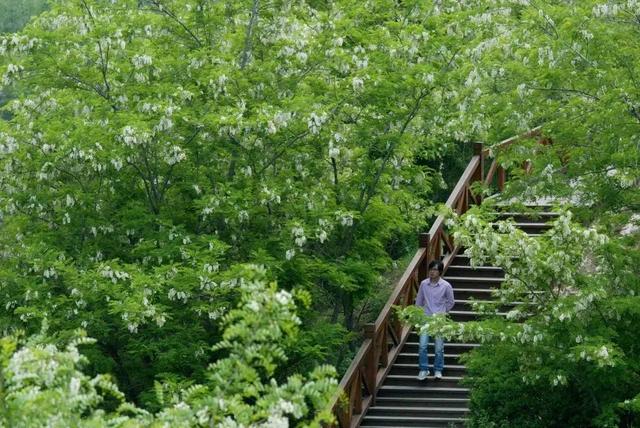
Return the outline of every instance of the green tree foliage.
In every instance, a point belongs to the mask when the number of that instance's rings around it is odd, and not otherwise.
[[[21,30],[31,17],[40,13],[46,9],[46,0],[22,0],[18,1],[14,0],[0,0],[0,33],[9,33]]]
[[[442,333],[446,336],[482,342],[484,346],[467,357],[470,375],[468,382],[472,389],[472,426],[525,426],[529,427],[560,426],[631,426],[637,415],[633,405],[640,395],[638,386],[640,353],[635,339],[638,326],[638,282],[632,278],[638,275],[638,253],[629,253],[622,243],[573,223],[570,211],[563,213],[553,224],[553,228],[541,237],[529,237],[510,222],[497,222],[497,227],[492,224],[492,215],[476,208],[459,220],[453,237],[464,246],[474,265],[488,264],[501,267],[505,272],[505,282],[495,293],[496,301],[492,303],[476,302],[476,310],[484,314],[486,320],[454,324],[445,318],[427,319],[419,308],[407,309],[404,314],[410,322]]]
[[[485,40],[482,51],[476,53],[473,67],[465,83],[465,92],[482,94],[468,106],[471,112],[486,111],[485,132],[476,134],[481,139],[488,137],[493,141],[542,125],[546,136],[552,144],[542,146],[538,144],[520,145],[504,156],[506,164],[517,165],[529,159],[537,172],[514,182],[513,195],[532,198],[543,196],[565,197],[576,205],[576,212],[587,221],[598,221],[615,233],[638,209],[639,198],[638,183],[639,146],[636,129],[639,122],[636,94],[639,51],[635,39],[638,32],[638,5],[632,1],[497,1],[500,7],[486,12],[485,19],[492,22],[497,30],[492,38]]]
[[[22,0],[18,1],[12,0],[0,0],[0,33],[19,31],[27,22],[31,17],[40,13],[44,10],[46,5],[45,0]],[[0,90],[0,106],[6,103],[9,97],[8,94]],[[0,113],[0,118],[5,116]]]
[[[22,329],[36,333],[45,319],[61,341],[80,327],[98,341],[87,353],[94,373],[111,372],[129,399],[153,407],[153,380],[189,383],[204,376],[207,363],[221,354],[209,346],[220,338],[219,321],[238,300],[233,264],[251,262],[264,265],[284,289],[308,289],[315,305],[303,315],[308,334],[293,349],[295,370],[308,370],[320,361],[337,361],[343,355],[334,351],[350,339],[358,303],[370,294],[393,259],[412,247],[414,233],[425,220],[425,201],[437,172],[414,161],[435,159],[444,149],[430,127],[448,123],[446,106],[457,103],[457,75],[464,66],[458,55],[478,34],[451,32],[465,7],[454,1],[443,10],[440,4],[373,2],[203,2],[190,0],[142,1],[65,0],[51,2],[51,7],[18,34],[5,36],[0,42],[2,84],[17,95],[6,107],[11,120],[0,122],[0,210],[3,226],[0,233],[3,312],[0,316],[3,331]]]
[[[80,332],[62,349],[57,348],[44,333],[25,341],[10,337],[0,338],[0,399],[3,410],[0,414],[0,426],[13,427],[51,426],[122,427],[226,427],[253,426],[257,427],[316,426],[331,417],[326,407],[328,401],[336,392],[335,370],[327,366],[319,366],[306,376],[294,375],[279,384],[273,377],[276,367],[286,361],[285,344],[297,335],[300,321],[295,312],[295,304],[291,294],[266,281],[264,269],[250,266],[241,268],[237,282],[241,296],[238,306],[223,317],[223,339],[214,346],[227,354],[208,368],[205,382],[180,389],[170,383],[156,384],[156,393],[163,410],[154,415],[125,401],[124,395],[107,375],[88,376],[80,370],[88,361],[78,347],[93,342]]]
[[[81,327],[97,342],[83,348],[89,373],[81,382],[97,384],[97,373],[112,373],[127,399],[148,410],[179,418],[179,402],[169,411],[160,396],[209,388],[210,396],[234,396],[233,385],[207,384],[212,360],[245,382],[258,376],[283,380],[294,371],[309,371],[320,361],[334,360],[356,323],[357,304],[372,293],[391,260],[405,253],[429,210],[424,200],[448,172],[437,160],[466,151],[457,144],[477,140],[496,140],[542,124],[553,145],[523,144],[499,155],[507,166],[533,161],[533,173],[516,179],[506,194],[526,198],[561,195],[578,204],[579,219],[602,226],[611,236],[606,245],[594,233],[577,229],[564,217],[550,237],[536,245],[503,225],[507,237],[498,235],[480,219],[464,224],[459,235],[476,259],[489,259],[506,269],[520,269],[507,283],[504,298],[525,300],[527,310],[510,312],[520,323],[492,320],[460,331],[443,321],[443,332],[500,342],[503,365],[469,363],[478,380],[474,402],[476,421],[509,425],[517,414],[518,402],[493,412],[491,397],[538,391],[549,383],[554,389],[552,407],[544,400],[536,404],[542,425],[555,423],[549,410],[565,403],[567,424],[613,424],[638,411],[637,391],[628,385],[637,377],[637,353],[631,332],[637,329],[637,246],[632,235],[618,239],[617,233],[638,217],[638,160],[636,82],[637,2],[574,1],[542,2],[524,0],[313,2],[244,0],[231,2],[184,0],[57,0],[21,32],[0,38],[0,84],[17,96],[4,107],[0,130],[0,283],[2,332],[35,334],[47,322],[49,342],[66,345]],[[301,313],[305,334],[294,340],[268,336],[273,343],[264,360],[252,354],[239,357],[260,365],[255,374],[223,358],[239,349],[243,337],[224,322],[250,329],[253,323],[229,308],[244,304],[239,265],[247,261],[268,267],[267,282],[277,280],[282,289],[315,302]],[[232,401],[242,424],[252,423],[248,414],[266,417],[256,398],[276,392],[256,386],[247,401]],[[266,321],[279,316],[261,303],[251,304]],[[522,252],[521,262],[513,267],[499,250]],[[594,258],[594,272],[578,268],[586,253]],[[46,350],[50,358],[67,358],[60,347]],[[277,364],[283,352],[294,356],[288,367]],[[99,409],[93,397],[82,409]],[[184,421],[193,422],[191,410],[185,410]],[[505,382],[490,381],[499,372]]]

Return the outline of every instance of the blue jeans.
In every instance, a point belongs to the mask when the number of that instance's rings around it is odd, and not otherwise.
[[[424,333],[420,335],[419,346],[419,371],[428,370],[428,357],[427,346],[429,339],[429,333]],[[444,367],[444,339],[441,337],[435,337],[435,350],[434,371],[438,371],[442,372]]]

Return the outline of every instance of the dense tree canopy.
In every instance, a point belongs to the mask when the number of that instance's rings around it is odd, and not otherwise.
[[[90,1],[57,1],[20,33],[7,35],[0,42],[2,84],[17,96],[5,108],[10,120],[0,123],[1,164],[2,262],[3,331],[38,332],[46,319],[52,339],[65,340],[81,327],[97,342],[86,351],[92,372],[112,372],[128,398],[151,409],[159,409],[153,381],[186,386],[205,376],[206,365],[223,354],[210,346],[221,338],[219,321],[238,300],[236,263],[250,262],[264,265],[284,289],[308,289],[315,306],[303,314],[306,334],[288,348],[293,362],[281,371],[308,370],[322,361],[340,361],[339,347],[350,340],[358,302],[370,295],[381,274],[413,245],[414,233],[427,215],[425,199],[439,174],[426,164],[448,149],[428,130],[431,125],[448,123],[447,102],[455,104],[458,71],[467,65],[458,59],[461,46],[473,39],[467,34],[449,32],[459,7],[443,15],[438,5],[339,2],[308,4],[300,2]]]
[[[547,196],[568,198],[580,221],[599,227],[608,237],[605,245],[567,220],[545,247],[508,241],[476,223],[463,223],[459,233],[478,257],[506,263],[487,248],[531,248],[527,283],[540,289],[552,278],[578,295],[552,294],[532,321],[537,333],[499,354],[489,342],[477,360],[498,354],[495,365],[477,363],[477,423],[512,423],[518,409],[493,414],[489,403],[503,385],[516,385],[520,394],[555,382],[554,403],[568,404],[572,389],[561,389],[586,372],[581,389],[619,387],[607,400],[596,395],[593,411],[574,411],[577,423],[612,424],[637,411],[637,393],[620,379],[636,379],[638,356],[632,338],[638,311],[635,284],[638,250],[632,231],[638,219],[638,93],[636,79],[639,5],[634,1],[531,1],[527,0],[415,1],[346,1],[56,0],[19,33],[0,36],[1,89],[15,98],[3,106],[0,137],[0,328],[4,334],[0,396],[13,408],[10,418],[23,418],[39,406],[13,368],[37,374],[37,362],[55,357],[69,370],[42,386],[55,419],[62,387],[86,388],[87,396],[61,417],[63,426],[80,412],[97,422],[150,424],[179,417],[183,424],[210,423],[221,417],[246,425],[288,415],[288,423],[311,424],[330,388],[330,369],[320,368],[306,381],[291,374],[312,371],[320,362],[342,363],[364,301],[375,293],[382,274],[410,249],[433,208],[429,198],[453,167],[440,162],[460,155],[469,141],[496,141],[542,124],[552,145],[521,144],[499,155],[506,166],[532,161],[532,174],[515,177],[505,195],[523,200]],[[246,331],[271,320],[292,335],[265,336],[272,344],[257,364]],[[78,371],[78,328],[96,341],[81,347],[86,375]],[[561,265],[548,263],[567,242],[577,244]],[[510,382],[490,383],[500,367],[512,368]],[[199,400],[204,394],[232,400],[229,408]],[[596,273],[580,270],[577,260],[593,256]],[[275,409],[289,387],[304,394]],[[291,299],[297,299],[301,322],[277,318],[294,312]],[[216,373],[236,373],[238,382],[223,386]],[[554,345],[557,365],[537,360]],[[509,322],[488,329],[508,336]],[[283,315],[267,304],[271,298],[287,309]],[[617,367],[607,382],[599,383],[612,362]],[[230,358],[248,345],[236,368]],[[593,298],[577,309],[573,301],[588,295]],[[112,385],[100,373],[111,373],[119,388]],[[251,420],[246,414],[253,403],[259,408]],[[250,395],[233,395],[251,383]],[[602,363],[603,346],[612,359]],[[181,389],[194,394],[181,401]]]

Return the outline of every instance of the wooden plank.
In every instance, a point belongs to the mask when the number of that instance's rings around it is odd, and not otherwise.
[[[501,166],[499,166],[498,169],[498,190],[502,192],[504,190],[506,178],[506,173],[505,169]]]
[[[405,344],[410,334],[412,328],[409,326],[403,326],[399,345],[390,351],[389,358],[391,362],[395,361],[400,352],[400,351]],[[378,371],[376,382],[377,388],[381,386],[391,369],[393,364],[391,364],[385,368]]]
[[[357,370],[356,376],[353,383],[351,385],[350,394],[350,400],[351,408],[353,409],[351,414],[358,414],[363,413],[362,402],[362,380],[361,371]]]
[[[443,232],[443,240],[445,243],[449,252],[453,251],[454,247],[452,243],[452,241],[449,235],[448,234]]]
[[[456,245],[449,255],[446,256],[443,261],[444,267],[443,275],[446,270],[447,270],[458,253],[460,249],[460,245]]]
[[[520,140],[525,138],[529,138],[535,136],[540,136],[542,127],[539,126],[531,130],[519,135],[508,138],[500,142],[493,146],[494,149],[501,149],[507,147],[512,144]]]
[[[489,171],[488,171],[484,181],[484,185],[487,186],[491,183],[496,172],[498,165],[498,163],[496,159],[494,159],[490,166]]]

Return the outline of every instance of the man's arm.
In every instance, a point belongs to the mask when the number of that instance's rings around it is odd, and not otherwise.
[[[452,309],[455,304],[454,296],[453,291],[451,284],[448,284],[448,286],[445,293],[446,301],[446,311],[448,312]]]

